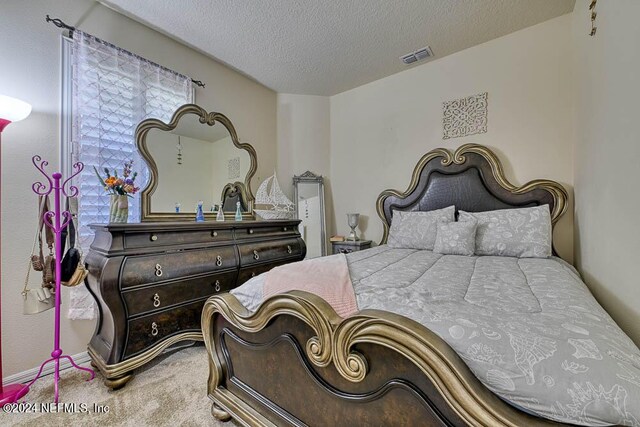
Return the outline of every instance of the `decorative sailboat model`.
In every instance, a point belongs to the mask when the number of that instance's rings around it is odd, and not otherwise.
[[[294,204],[286,196],[282,191],[279,185],[275,172],[274,174],[266,179],[258,188],[255,200],[256,207],[267,207],[262,209],[254,209],[255,213],[265,220],[280,219],[289,219],[293,218],[294,212]]]

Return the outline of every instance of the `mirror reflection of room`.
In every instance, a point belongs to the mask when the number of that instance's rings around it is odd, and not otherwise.
[[[298,198],[297,202],[298,208],[298,218],[302,221],[300,225],[300,230],[303,238],[307,246],[307,258],[315,258],[323,255],[322,250],[323,241],[322,240],[320,214],[321,216],[320,205],[320,199],[318,191],[318,185],[308,184],[301,183],[298,188]]]
[[[199,201],[203,201],[203,210],[211,212],[220,207],[222,190],[230,182],[243,181],[250,167],[251,162],[247,152],[236,147],[233,143],[230,134],[222,124],[217,123],[213,126],[203,125],[195,114],[187,114],[181,118],[177,127],[168,133],[159,129],[152,129],[147,136],[148,149],[158,168],[158,185],[152,196],[153,211],[158,212],[194,212]]]

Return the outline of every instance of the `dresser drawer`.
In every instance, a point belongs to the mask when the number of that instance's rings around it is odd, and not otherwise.
[[[245,282],[258,275],[266,272],[270,270],[275,267],[283,265],[292,261],[281,260],[279,261],[266,264],[255,265],[243,268],[240,270],[237,281],[238,286],[244,284]]]
[[[124,355],[125,358],[136,355],[163,340],[179,332],[196,331],[201,331],[201,314],[206,298],[195,302],[160,312],[136,318],[128,321],[128,335]]]
[[[199,250],[188,250],[170,253],[128,257],[124,260],[121,277],[121,290],[129,287],[171,280],[193,275],[201,274],[237,267],[235,246],[225,246]]]
[[[302,250],[301,244],[299,239],[284,239],[280,240],[273,240],[262,242],[239,244],[240,259],[240,263],[242,267],[253,264],[270,262],[286,258],[298,256],[301,254]]]
[[[236,239],[251,239],[264,237],[267,238],[274,238],[300,236],[296,225],[286,224],[288,225],[260,227],[249,227],[236,230]]]
[[[233,231],[229,229],[223,230],[204,230],[180,232],[152,232],[130,233],[125,234],[125,249],[144,248],[151,251],[156,246],[165,246],[187,244],[193,244],[217,242],[233,241]]]
[[[123,292],[123,297],[127,308],[128,316],[132,316],[181,304],[190,301],[206,297],[216,293],[228,291],[235,287],[237,272],[236,270],[230,272],[183,280],[137,289],[133,289]]]

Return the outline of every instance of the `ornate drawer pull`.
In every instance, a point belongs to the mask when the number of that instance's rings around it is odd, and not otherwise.
[[[351,249],[342,248],[338,251],[343,254],[351,253],[352,251],[352,249]]]
[[[213,231],[211,235],[213,236],[211,237],[217,237],[218,235],[217,231]]]
[[[155,274],[157,277],[161,277],[163,275],[162,266],[160,264],[156,264],[155,267]]]
[[[283,231],[288,231],[288,228],[287,227],[283,227]]]
[[[157,336],[159,332],[158,329],[158,324],[157,326],[156,322],[152,322],[151,329],[151,335],[155,337],[156,336]]]
[[[249,234],[253,234],[254,232],[254,230],[253,229],[249,229],[248,232]]]
[[[258,254],[257,250],[254,250],[253,253],[253,257],[255,260],[259,260],[260,258],[259,254]]]
[[[222,258],[219,254],[216,258],[216,264],[218,267],[222,266],[223,260],[222,262]]]
[[[218,292],[221,290],[220,280],[216,280],[214,286],[215,291]]]
[[[288,254],[292,254],[292,249],[290,245],[287,245],[287,252]]]
[[[154,234],[153,233],[150,237],[150,240],[154,242],[158,240],[158,236]]]
[[[160,296],[159,297],[158,293],[155,293],[153,297],[153,306],[157,308],[158,307],[161,305]]]

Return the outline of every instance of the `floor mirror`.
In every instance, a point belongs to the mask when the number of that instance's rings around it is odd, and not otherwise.
[[[307,258],[314,258],[326,255],[326,238],[324,192],[324,178],[321,176],[308,171],[300,175],[293,176],[294,192],[294,197],[295,201],[297,218],[301,220],[300,229],[301,234],[307,246]]]

